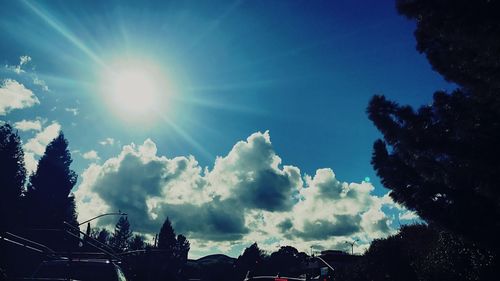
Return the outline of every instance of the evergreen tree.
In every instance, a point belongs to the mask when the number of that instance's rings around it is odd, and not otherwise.
[[[500,88],[500,74],[498,70],[500,63],[500,21],[498,16],[500,12],[500,1],[480,0],[469,1],[459,0],[397,0],[398,11],[410,19],[415,20],[416,26],[415,36],[417,40],[417,50],[426,55],[433,68],[442,74],[445,79],[457,83],[468,90],[497,93]]]
[[[68,143],[61,131],[58,137],[51,141],[46,148],[45,152],[38,164],[36,172],[31,175],[26,196],[30,210],[28,210],[28,214],[32,219],[32,226],[44,228],[52,228],[61,229],[64,221],[73,225],[78,226],[74,198],[71,194],[72,189],[76,183],[77,179],[77,174],[69,168],[72,162],[70,153],[68,149]]]
[[[497,217],[500,213],[500,191],[497,187],[496,176],[500,168],[500,100],[494,97],[482,98],[458,90],[450,95],[443,92],[435,93],[433,105],[422,107],[417,113],[409,107],[402,106],[387,100],[382,96],[374,96],[368,109],[369,116],[384,136],[384,141],[378,140],[374,145],[372,162],[384,185],[391,190],[391,197],[417,213],[428,222],[435,223],[453,232],[464,236],[485,246],[500,249],[498,238],[500,234],[500,221]]]
[[[0,165],[1,169],[0,178],[0,231],[2,231],[13,228],[20,219],[20,196],[24,187],[26,176],[26,170],[24,164],[24,154],[22,148],[20,139],[16,131],[8,124],[0,125]]]
[[[159,233],[158,238],[158,249],[170,251],[172,254],[177,244],[176,234],[168,217],[167,217],[162,226]]]
[[[64,232],[65,227],[64,221],[74,226],[78,226],[75,201],[71,191],[76,183],[77,177],[76,173],[70,168],[72,161],[68,147],[68,143],[61,131],[58,137],[51,141],[46,148],[45,152],[38,163],[37,170],[31,175],[25,198],[26,203],[24,212],[30,228],[37,230],[28,234],[33,239],[56,249],[68,250],[73,247],[77,247],[78,241],[74,238]]]
[[[127,217],[120,217],[115,227],[115,229],[113,235],[110,240],[110,242],[111,246],[115,248],[117,251],[121,251],[122,252],[128,250],[128,246],[130,242],[130,240],[132,236],[132,232],[130,228],[130,224],[128,221]]]

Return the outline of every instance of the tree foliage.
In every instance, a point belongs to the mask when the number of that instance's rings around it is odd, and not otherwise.
[[[130,240],[132,237],[132,232],[130,228],[130,224],[127,218],[128,217],[120,217],[115,227],[114,233],[110,239],[110,245],[118,251],[122,252],[128,250],[129,244],[130,244]]]
[[[46,148],[45,152],[38,163],[37,170],[31,175],[26,195],[29,210],[28,215],[31,219],[32,226],[38,227],[42,226],[48,228],[62,228],[63,220],[74,225],[78,225],[74,198],[71,194],[72,189],[76,183],[77,179],[77,174],[69,168],[72,162],[71,155],[68,148],[68,143],[61,131],[58,137],[51,141]]]
[[[128,250],[132,251],[139,250],[143,250],[145,249],[147,244],[146,244],[144,236],[143,236],[139,234],[134,234],[129,241],[128,248]]]
[[[424,280],[433,281],[471,280],[497,280],[496,276],[491,274],[493,269],[492,257],[489,252],[479,248],[472,243],[465,241],[460,237],[451,233],[443,231],[431,226],[420,224],[403,226],[398,234],[386,238],[373,241],[368,250],[356,263],[340,268],[336,272],[335,281],[360,281],[364,280],[383,281],[399,280],[416,281]]]
[[[180,234],[178,235],[177,236],[177,245],[176,254],[178,258],[183,264],[187,262],[188,257],[188,253],[190,249],[190,243],[189,241],[184,235]]]
[[[38,162],[37,170],[30,176],[29,181],[24,199],[24,206],[25,222],[29,230],[27,235],[36,241],[43,243],[55,249],[68,250],[78,246],[78,239],[68,235],[64,231],[65,228],[64,221],[74,226],[78,226],[75,201],[74,196],[70,193],[76,183],[77,177],[76,173],[69,168],[72,162],[71,155],[68,148],[68,143],[61,131],[58,137],[52,140],[47,146],[44,154]],[[77,232],[73,231],[76,236]]]
[[[272,270],[274,274],[279,274],[282,276],[293,276],[298,270],[301,266],[301,263],[305,262],[305,257],[299,253],[297,249],[291,246],[283,246],[277,251],[272,253],[269,258],[268,263],[268,267]]]
[[[371,101],[368,109],[369,117],[383,134],[384,140],[378,140],[374,145],[372,162],[384,185],[391,190],[391,197],[396,201],[415,211],[423,218],[490,247],[497,244],[500,233],[500,221],[497,217],[500,213],[500,191],[497,187],[496,175],[500,168],[498,160],[500,154],[500,100],[495,98],[481,98],[457,90],[450,95],[443,92],[436,92],[432,105],[422,107],[416,112],[407,106],[402,106],[387,100],[382,96],[375,96]]]
[[[459,0],[397,0],[398,11],[410,19],[415,20],[417,27],[415,33],[418,51],[426,55],[433,68],[439,72],[448,80],[459,84],[469,90],[492,91],[497,93],[500,88],[500,74],[498,70],[500,66],[500,23],[498,16],[500,12],[500,1],[478,0],[473,1]]]
[[[158,238],[158,249],[164,250],[173,251],[177,244],[177,242],[176,235],[171,223],[170,219],[167,217],[162,226],[159,233]]]
[[[237,259],[235,263],[235,270],[238,277],[240,279],[244,278],[248,271],[251,274],[259,274],[259,270],[264,266],[264,262],[266,258],[265,252],[259,248],[257,243],[255,242],[244,250],[244,251]]]
[[[26,170],[24,164],[24,154],[22,148],[21,141],[16,131],[8,124],[0,125],[0,166],[2,170],[0,174],[0,231],[3,230],[11,229],[17,225],[20,219],[20,196],[23,190],[26,177]]]
[[[500,30],[499,3],[494,1],[402,0],[397,2],[399,11],[417,22],[416,38],[418,50],[426,54],[432,66],[447,79],[458,84],[459,88],[451,93],[439,91],[434,94],[432,103],[415,110],[408,106],[402,106],[381,96],[373,96],[367,110],[369,117],[384,136],[375,142],[372,163],[384,185],[391,190],[391,197],[396,201],[415,211],[425,220],[438,225],[500,253],[500,219],[500,191],[497,187],[496,175],[500,168],[498,160],[500,156],[500,97],[497,93],[500,89],[500,40],[497,35]]]

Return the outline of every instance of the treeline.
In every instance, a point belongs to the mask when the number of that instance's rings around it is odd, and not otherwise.
[[[260,249],[257,243],[255,243],[245,249],[241,255],[236,259],[230,258],[223,255],[214,255],[205,257],[200,260],[188,262],[182,270],[184,279],[196,279],[200,278],[206,281],[232,281],[236,280],[243,281],[249,271],[250,276],[257,276],[261,275],[270,276],[281,276],[296,277],[306,272],[306,269],[310,258],[305,252],[300,252],[295,248],[291,246],[282,246],[276,251],[270,254]]]
[[[182,270],[188,259],[188,253],[190,249],[190,244],[187,238],[181,234],[176,235],[168,216],[165,220],[159,232],[152,242],[147,242],[144,236],[132,232],[130,223],[126,217],[121,217],[118,221],[112,234],[106,228],[100,228],[91,229],[89,224],[87,228],[87,232],[90,237],[111,248],[121,257],[122,261],[121,265],[129,281],[130,280],[146,280],[150,281],[161,280],[183,280]],[[91,251],[96,251],[91,247],[86,247]]]
[[[0,174],[0,234],[11,233],[30,240],[67,255],[84,252],[99,252],[100,250],[85,242],[90,239],[81,239],[74,197],[71,192],[77,180],[77,175],[70,167],[72,161],[67,141],[62,132],[48,144],[43,155],[39,160],[36,171],[28,176],[25,166],[21,139],[16,131],[7,123],[0,126],[0,166],[3,170]],[[97,228],[92,229],[87,224],[87,235],[99,241],[104,249],[120,256],[123,262],[122,266],[130,280],[177,280],[181,277],[179,272],[187,261],[190,244],[187,238],[181,234],[176,235],[168,217],[153,242],[147,243],[145,237],[138,233],[133,233],[127,217],[120,217],[113,232]],[[46,256],[23,247],[1,240],[0,245],[0,278],[28,277]],[[125,253],[136,251],[130,255]]]
[[[71,192],[77,180],[77,175],[70,167],[72,161],[67,142],[62,132],[48,144],[43,155],[38,162],[37,169],[28,176],[24,161],[24,154],[20,137],[10,124],[2,124],[0,128],[0,166],[3,170],[0,174],[0,233],[12,233],[44,245],[56,251],[72,251],[78,248],[78,239],[64,231],[65,227],[64,222],[78,229],[78,224],[74,197]],[[35,255],[29,256],[18,254],[22,251],[9,248],[3,240],[0,244],[0,268],[10,268],[20,275],[23,270],[28,272],[39,259]],[[69,229],[70,233],[78,237],[78,231]],[[23,264],[19,264],[22,258]]]
[[[386,238],[374,240],[364,255],[355,263],[338,268],[335,273],[335,281],[394,280],[420,281],[425,280],[431,281],[474,280],[498,280],[498,270],[494,264],[494,254],[489,250],[482,248],[458,235],[424,224],[402,226],[398,234]]]
[[[72,161],[67,142],[62,132],[48,144],[43,155],[38,162],[37,169],[28,177],[24,162],[24,154],[20,138],[15,130],[9,124],[0,125],[0,165],[2,169],[0,176],[0,232],[10,231],[33,239],[56,250],[66,250],[77,245],[74,240],[60,231],[64,228],[63,221],[75,227],[78,227],[77,217],[74,197],[71,192],[77,180],[77,174],[69,168]]]

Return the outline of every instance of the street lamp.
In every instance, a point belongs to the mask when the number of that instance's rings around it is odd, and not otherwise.
[[[117,212],[109,213],[102,214],[87,220],[83,222],[78,224],[78,226],[80,226],[91,221],[104,216],[114,215],[123,216],[127,216],[127,213],[124,213],[120,211]]]
[[[352,242],[346,241],[345,243],[349,244],[350,246],[351,244],[351,253],[353,256],[353,250],[354,244],[358,241],[360,240],[358,239],[353,240]]]

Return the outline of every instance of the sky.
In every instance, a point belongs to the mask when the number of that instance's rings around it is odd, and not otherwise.
[[[380,135],[368,119],[365,111],[371,96],[380,93],[397,102],[416,107],[430,103],[433,91],[453,88],[435,72],[424,57],[415,50],[414,23],[397,14],[393,1],[358,0],[350,1],[55,1],[8,1],[0,0],[0,121],[12,123],[22,137],[27,171],[34,171],[46,145],[62,131],[68,139],[73,160],[72,167],[80,177],[74,189],[80,222],[106,212],[121,210],[126,213],[134,231],[152,238],[168,215],[177,233],[185,234],[191,243],[190,259],[217,252],[237,257],[244,248],[256,241],[263,250],[272,251],[283,245],[291,245],[303,251],[330,249],[349,250],[348,242],[356,241],[355,251],[362,252],[372,240],[395,233],[401,224],[418,221],[417,215],[392,201],[370,164],[373,143]],[[108,217],[94,221],[94,226],[112,228],[117,217]]]

